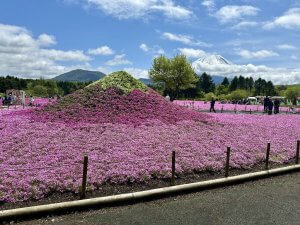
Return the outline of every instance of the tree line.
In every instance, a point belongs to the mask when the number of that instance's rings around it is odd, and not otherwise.
[[[24,79],[11,76],[7,76],[5,77],[0,77],[0,93],[5,94],[7,90],[14,89],[21,90],[25,90],[26,95],[31,96],[48,97],[61,96],[69,94],[79,89],[82,89],[92,82],[73,82],[59,81],[42,79]]]
[[[171,99],[204,99],[209,100],[212,98],[217,98],[221,100],[240,100],[245,99],[250,96],[285,96],[288,88],[283,85],[276,87],[274,85],[271,81],[267,81],[261,78],[255,80],[251,77],[237,76],[230,80],[225,76],[221,84],[215,84],[211,76],[205,72],[200,75],[197,75],[184,55],[177,55],[173,58],[169,59],[164,56],[160,56],[154,59],[153,62],[152,67],[149,72],[149,76],[153,83],[152,87],[164,95],[169,95]]]

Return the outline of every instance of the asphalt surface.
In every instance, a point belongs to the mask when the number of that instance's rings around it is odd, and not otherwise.
[[[275,225],[300,225],[300,172],[270,178],[249,182],[237,185],[198,192],[174,197],[170,197],[154,201],[134,204],[130,205],[113,207],[74,213],[66,215],[50,217],[29,221],[19,222],[23,225],[40,224],[74,225],[79,224],[94,224],[117,225],[130,224],[134,225],[151,224],[162,224],[166,225],[185,224],[191,225],[195,224],[208,225],[212,224],[217,225],[225,224],[236,225],[261,224],[266,225],[270,224]]]

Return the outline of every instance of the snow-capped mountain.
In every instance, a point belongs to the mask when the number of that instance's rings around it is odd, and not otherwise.
[[[193,62],[192,65],[198,75],[204,72],[208,73],[211,75],[223,75],[223,76],[228,74],[232,75],[232,72],[237,70],[240,71],[241,67],[240,69],[238,65],[232,63],[220,55],[210,54],[206,54]]]
[[[206,55],[202,57],[201,57],[194,62],[193,64],[203,63],[205,64],[214,65],[223,64],[228,65],[232,65],[232,63],[220,55],[208,54],[210,55]]]
[[[211,54],[207,53],[193,62],[192,65],[196,73],[199,75],[205,72],[213,76],[225,76],[229,78],[233,78],[233,76],[237,76],[241,75],[246,76],[250,76],[256,79],[261,77],[267,80],[272,80],[274,84],[290,84],[299,83],[299,77],[300,71],[296,69],[290,69],[288,70],[284,68],[273,68],[263,65],[244,64],[240,65],[232,63],[220,55]]]

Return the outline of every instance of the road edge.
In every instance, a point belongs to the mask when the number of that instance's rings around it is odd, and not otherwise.
[[[32,217],[38,215],[50,214],[54,214],[59,212],[71,210],[79,210],[88,209],[92,207],[104,207],[111,204],[115,204],[125,202],[129,202],[138,201],[180,193],[196,190],[203,190],[211,188],[216,187],[226,186],[231,184],[240,183],[282,174],[293,172],[300,171],[300,165],[293,165],[291,166],[283,167],[274,169],[251,173],[223,178],[192,183],[172,186],[149,190],[131,193],[122,194],[110,196],[100,197],[88,199],[71,201],[51,204],[27,207],[0,211],[0,221],[9,220],[27,217]]]

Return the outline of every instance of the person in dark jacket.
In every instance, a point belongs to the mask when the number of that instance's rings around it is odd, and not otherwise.
[[[216,112],[214,108],[215,102],[215,101],[213,97],[210,103],[210,113],[212,110],[215,114]]]
[[[268,114],[271,115],[272,115],[273,106],[273,102],[270,98],[269,100],[268,105]]]
[[[274,114],[278,114],[279,113],[280,101],[277,99],[275,99],[274,104]]]
[[[270,99],[269,99],[267,95],[264,99],[264,111],[267,112],[268,112],[268,108]]]

